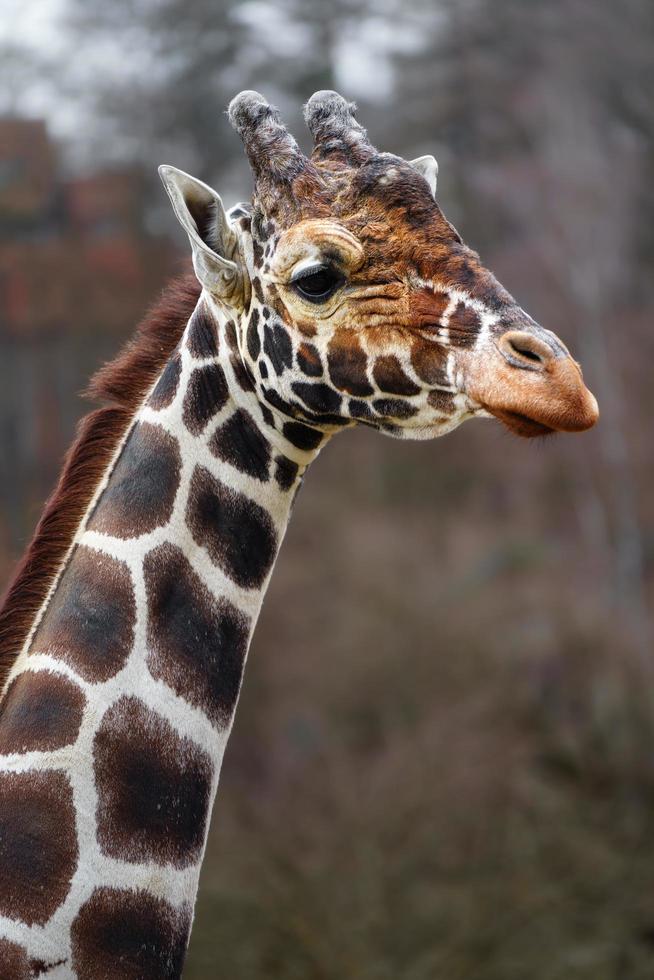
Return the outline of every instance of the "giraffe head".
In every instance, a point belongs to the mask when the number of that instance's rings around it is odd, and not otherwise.
[[[256,92],[243,92],[231,102],[228,116],[243,139],[255,181],[253,201],[225,213],[218,194],[200,182],[167,166],[160,170],[177,215],[191,239],[195,271],[210,300],[228,310],[238,325],[237,340],[244,364],[262,399],[283,416],[327,432],[356,421],[397,436],[427,438],[443,434],[472,416],[496,416],[512,431],[525,436],[588,429],[598,420],[597,402],[584,384],[580,369],[560,339],[528,316],[466,245],[435,202],[437,163],[431,155],[410,162],[392,154],[377,152],[354,116],[354,107],[334,92],[317,92],[305,107],[305,119],[316,143],[310,160],[302,153],[275,110]]]

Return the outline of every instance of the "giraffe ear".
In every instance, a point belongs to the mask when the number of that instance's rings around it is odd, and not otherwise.
[[[220,197],[214,190],[199,180],[172,166],[162,165],[158,171],[171,202],[176,216],[189,237],[195,273],[201,285],[215,295],[226,300],[233,299],[241,284],[241,271],[238,261],[239,253],[237,237],[231,228]]]
[[[438,164],[435,158],[431,155],[425,155],[408,162],[425,178],[429,185],[433,196],[435,197],[437,185]]]

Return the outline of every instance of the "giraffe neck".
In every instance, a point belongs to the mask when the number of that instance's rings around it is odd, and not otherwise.
[[[201,296],[178,347],[138,413],[75,536],[67,558],[11,672],[0,707],[0,937],[0,976],[173,978],[180,976],[191,924],[200,868],[225,745],[231,728],[249,642],[303,472],[317,450],[302,451],[282,434],[280,420],[258,399],[238,352],[237,327]]]

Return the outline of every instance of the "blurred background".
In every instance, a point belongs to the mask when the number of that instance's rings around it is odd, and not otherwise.
[[[362,430],[336,438],[308,474],[261,618],[221,781],[185,976],[190,980],[525,980],[637,980],[654,977],[654,710],[652,677],[654,572],[654,473],[652,466],[654,258],[654,5],[647,0],[248,0],[0,0],[0,577],[6,582],[31,533],[85,404],[77,395],[93,370],[116,351],[169,276],[186,262],[183,234],[173,225],[155,167],[170,162],[214,184],[228,204],[250,194],[249,168],[222,110],[238,89],[258,88],[279,105],[306,149],[299,105],[316,89],[335,87],[356,101],[374,144],[409,158],[432,151],[440,161],[439,199],[448,217],[526,309],[570,344],[600,402],[602,421],[592,433],[529,443],[508,436],[496,422],[475,422],[436,443],[402,444]]]

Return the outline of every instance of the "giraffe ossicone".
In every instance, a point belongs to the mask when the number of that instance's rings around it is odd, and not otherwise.
[[[0,614],[0,662],[4,667],[0,720],[0,977],[168,980],[181,976],[213,800],[238,697],[249,642],[304,470],[334,433],[358,423],[402,439],[442,436],[468,418],[493,415],[522,436],[587,429],[597,420],[597,406],[564,344],[522,310],[448,224],[435,199],[437,165],[431,156],[411,162],[373,148],[347,100],[332,92],[315,93],[304,112],[316,146],[307,159],[264,97],[248,91],[231,102],[229,115],[245,146],[255,180],[253,199],[226,212],[215,190],[170,166],[160,170],[175,212],[190,241],[195,275],[159,306],[116,362],[101,372],[91,389],[110,404],[88,417]]]

